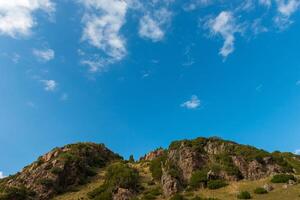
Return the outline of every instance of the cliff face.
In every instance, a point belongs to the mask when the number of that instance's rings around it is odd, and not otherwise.
[[[84,143],[66,145],[65,147],[53,149],[52,151],[39,158],[36,162],[26,167],[19,173],[4,180],[4,182],[0,185],[5,185],[6,188],[23,188],[28,194],[26,198],[38,199],[41,200],[48,199],[60,193],[64,192],[84,183],[89,176],[93,176],[95,172],[93,171],[95,167],[103,167],[114,160],[120,159],[120,157],[112,152],[103,145],[102,144]]]
[[[166,159],[162,166],[162,171],[161,182],[164,194],[170,196],[176,193],[186,186],[195,172],[200,171],[205,171],[208,179],[219,179],[227,181],[237,181],[243,179],[255,180],[270,176],[276,173],[292,173],[294,168],[279,155],[272,154],[249,146],[241,145],[229,141],[225,141],[218,138],[198,138],[194,140],[188,140],[173,142],[166,152]]]

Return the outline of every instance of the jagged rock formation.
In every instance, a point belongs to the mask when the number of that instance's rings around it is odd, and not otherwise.
[[[225,141],[218,138],[198,138],[194,140],[186,140],[173,142],[166,152],[166,159],[162,166],[163,167],[162,171],[161,182],[163,190],[165,196],[170,196],[176,193],[188,183],[195,171],[206,170],[208,179],[220,179],[228,181],[237,181],[243,179],[255,180],[266,177],[276,173],[291,173],[293,169],[281,156],[272,154],[262,150],[257,149],[253,147],[242,145],[229,141]]]
[[[294,173],[300,171],[300,157],[290,153],[285,153],[277,152],[271,153],[246,145],[242,145],[229,141],[215,138],[198,138],[194,140],[186,140],[176,141],[171,144],[168,149],[158,149],[147,154],[137,162],[126,162],[118,155],[106,148],[103,144],[83,143],[73,144],[60,148],[56,148],[38,159],[36,162],[24,168],[21,172],[0,181],[0,200],[49,200],[60,194],[76,188],[80,185],[86,184],[87,180],[92,180],[88,177],[95,175],[95,169],[102,170],[105,176],[101,176],[101,185],[93,191],[89,191],[84,198],[110,200],[120,200],[143,199],[143,195],[161,195],[160,198],[168,198],[184,190],[196,187],[208,187],[210,181],[224,181],[226,182],[243,180],[255,180],[270,176],[279,173]],[[268,192],[273,189],[272,185],[265,185],[263,186]],[[149,173],[149,179],[142,177],[140,173]],[[290,181],[287,185],[287,187],[295,183]],[[139,170],[139,166],[143,166],[143,170]],[[146,186],[150,188],[143,188]]]
[[[34,163],[26,167],[19,173],[4,180],[4,182],[0,185],[5,185],[6,188],[24,188],[32,194],[30,198],[34,199],[43,200],[51,199],[55,195],[61,193],[86,182],[87,177],[94,175],[93,167],[103,167],[114,160],[120,159],[120,156],[119,156],[108,149],[102,144],[84,143],[78,143],[55,149],[41,157]]]

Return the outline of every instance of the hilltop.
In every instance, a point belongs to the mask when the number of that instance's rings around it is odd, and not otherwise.
[[[39,157],[37,161],[26,167],[19,173],[0,180],[0,200],[46,200],[50,199],[63,200],[94,200],[165,200],[169,199],[176,200],[192,199],[197,200],[211,197],[225,200],[251,197],[255,199],[297,199],[300,194],[297,177],[300,172],[300,157],[291,153],[273,152],[271,153],[248,145],[244,145],[214,137],[191,140],[173,141],[167,149],[160,148],[153,151],[136,161],[132,159],[127,161],[101,144],[85,143],[71,144],[61,148],[56,148],[43,156]]]

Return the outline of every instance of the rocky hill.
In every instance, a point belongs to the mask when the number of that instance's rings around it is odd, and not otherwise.
[[[168,149],[160,148],[147,154],[138,161],[125,161],[118,155],[106,148],[103,144],[83,143],[68,145],[64,147],[54,149],[40,158],[32,164],[24,168],[21,172],[0,181],[0,200],[24,200],[28,199],[37,200],[59,199],[64,200],[92,199],[109,200],[128,200],[183,199],[191,199],[200,200],[194,195],[199,191],[215,190],[226,187],[230,189],[231,185],[248,182],[254,185],[258,182],[266,180],[294,185],[297,181],[296,177],[300,169],[300,157],[291,153],[269,152],[252,147],[214,137],[215,138],[199,138],[192,140],[184,140],[172,142]],[[265,188],[270,191],[273,186],[266,182]]]

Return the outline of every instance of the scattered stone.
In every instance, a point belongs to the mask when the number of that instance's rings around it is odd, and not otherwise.
[[[288,188],[288,184],[284,184],[282,187],[283,189],[287,189]]]
[[[288,183],[288,185],[295,185],[297,183],[293,180],[289,180]]]
[[[269,192],[275,189],[274,188],[271,184],[266,184],[262,187],[267,191]]]

